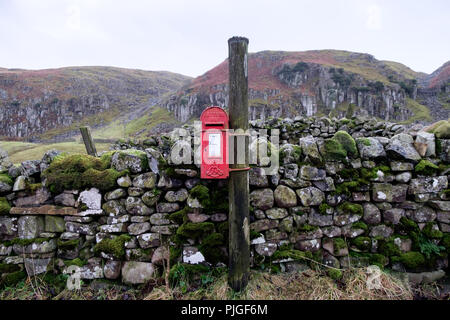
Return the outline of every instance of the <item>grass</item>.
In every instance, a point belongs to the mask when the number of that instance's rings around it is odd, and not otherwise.
[[[125,139],[129,137],[143,138],[148,131],[163,123],[176,123],[175,116],[166,109],[158,107],[151,109],[151,114],[146,114],[125,124],[124,124],[119,120],[112,121],[109,125],[96,129],[92,130],[93,139]]]
[[[324,273],[319,271],[309,270],[302,272],[272,274],[265,272],[252,271],[249,283],[246,289],[239,293],[234,292],[227,286],[227,274],[223,275],[207,287],[183,294],[176,289],[170,292],[164,287],[155,288],[145,299],[150,300],[164,299],[209,300],[322,300],[409,300],[413,299],[411,288],[400,279],[384,272],[381,275],[381,289],[369,290],[366,285],[369,275],[363,268],[354,268],[342,271],[343,275],[342,279],[338,281],[333,280]]]
[[[221,273],[216,276],[204,277],[199,284],[184,290],[177,286],[173,288],[166,286],[163,278],[154,279],[143,285],[135,287],[129,287],[107,280],[97,280],[89,283],[83,282],[80,290],[69,290],[65,289],[66,276],[48,274],[30,277],[13,286],[0,289],[0,300],[146,300],[402,300],[425,299],[445,299],[445,295],[441,293],[441,284],[435,283],[418,286],[411,286],[401,274],[382,270],[380,277],[381,288],[376,289],[369,289],[367,283],[371,274],[367,272],[365,268],[352,268],[342,270],[342,277],[338,280],[333,280],[324,271],[309,269],[303,272],[281,273],[276,274],[259,271],[251,271],[249,285],[241,292],[234,292],[227,286],[227,273]]]
[[[18,164],[26,160],[38,160],[42,158],[46,151],[53,149],[56,149],[60,151],[70,153],[70,154],[77,153],[86,154],[85,145],[81,142],[67,142],[48,144],[29,143],[25,142],[9,141],[0,141],[0,147],[8,152],[10,159],[13,163]],[[109,149],[109,144],[103,143],[96,143],[97,152],[105,151]]]
[[[407,120],[399,123],[402,124],[409,124],[413,123],[417,121],[423,121],[430,122],[433,120],[427,107],[410,98],[406,98],[406,106],[409,110],[413,112],[413,116]]]

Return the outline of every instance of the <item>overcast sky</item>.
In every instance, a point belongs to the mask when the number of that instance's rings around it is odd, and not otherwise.
[[[249,37],[249,51],[276,50],[298,51],[318,49],[340,49],[352,51],[370,53],[380,60],[391,60],[403,63],[415,70],[430,73],[450,59],[450,0],[415,1],[411,0],[337,0],[331,1],[307,0],[197,0],[159,0],[0,0],[0,67],[35,69],[87,65],[104,65],[152,70],[166,70],[193,76],[200,75],[221,62],[227,57],[227,38],[236,35]]]

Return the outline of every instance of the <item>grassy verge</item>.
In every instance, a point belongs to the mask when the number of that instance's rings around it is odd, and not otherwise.
[[[55,149],[59,150],[63,152],[74,153],[79,153],[86,154],[85,145],[81,142],[67,142],[48,144],[29,143],[25,142],[9,141],[0,141],[0,147],[8,152],[11,161],[16,164],[26,160],[35,160],[42,159],[43,156],[48,150]],[[109,149],[109,144],[101,143],[96,143],[96,147],[98,152],[104,151]]]
[[[131,287],[105,280],[95,280],[89,283],[83,283],[80,290],[68,290],[64,287],[67,276],[42,275],[24,280],[12,287],[7,287],[0,290],[0,300],[146,300],[240,300],[244,299],[253,300],[402,300],[425,299],[441,299],[446,298],[439,295],[440,286],[434,283],[417,287],[411,287],[404,277],[394,273],[383,271],[380,276],[381,285],[380,289],[369,289],[367,285],[370,275],[364,268],[350,268],[342,271],[342,277],[338,280],[331,279],[324,271],[309,269],[302,272],[280,273],[276,274],[252,270],[249,283],[246,289],[239,293],[234,292],[227,286],[227,274],[223,272],[216,274],[209,272],[187,282],[179,281],[172,287],[166,286],[164,278],[157,278],[142,286]]]

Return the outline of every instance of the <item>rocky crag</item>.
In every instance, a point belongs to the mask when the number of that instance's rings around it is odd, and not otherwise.
[[[138,116],[153,106],[159,98],[168,93],[178,89],[189,77],[167,72],[156,72],[106,67],[71,67],[58,69],[36,70],[0,69],[0,135],[8,139],[43,140],[56,137],[66,138],[78,133],[79,125],[103,126],[122,115],[132,118]]]
[[[450,142],[450,123],[444,121],[427,128],[408,129],[403,126],[368,127],[354,118],[345,123],[336,123],[328,119],[317,119],[304,129],[295,126],[313,120],[301,119],[259,123],[269,134],[275,128],[283,133],[279,147],[270,150],[279,156],[279,171],[270,177],[263,174],[261,156],[250,171],[250,237],[252,252],[252,267],[281,271],[299,270],[318,263],[335,268],[328,273],[338,280],[341,268],[372,265],[407,272],[415,282],[428,281],[443,276],[448,268],[448,254],[450,250],[450,200],[449,196]],[[181,268],[193,268],[198,273],[227,264],[228,213],[227,180],[200,180],[198,167],[194,165],[173,165],[169,159],[172,143],[170,136],[159,135],[135,144],[119,143],[110,151],[97,158],[84,155],[69,155],[50,150],[41,160],[27,161],[17,166],[12,165],[5,153],[0,154],[0,285],[10,285],[30,275],[45,273],[60,274],[77,267],[82,280],[105,278],[131,284],[143,283],[161,274],[165,260],[171,259],[172,274]]]
[[[415,72],[407,67],[398,63],[387,61],[378,61],[372,55],[332,50],[296,52],[266,51],[249,54],[248,62],[250,119],[265,119],[271,117],[286,117],[324,115],[341,117],[355,115],[368,115],[391,121],[428,122],[448,118],[448,108],[439,108],[442,104],[424,98],[424,95],[417,96],[418,91],[424,93],[430,83],[439,88],[448,86],[449,74],[440,70],[430,75]],[[190,85],[185,87],[164,102],[164,106],[176,116],[178,120],[185,121],[191,118],[198,118],[205,107],[212,105],[228,107],[228,63],[226,59],[221,64],[192,81]],[[444,88],[446,100],[448,100],[448,92]],[[437,97],[434,90],[429,96]]]

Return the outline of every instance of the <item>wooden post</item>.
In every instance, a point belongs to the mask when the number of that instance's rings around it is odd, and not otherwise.
[[[80,127],[80,131],[84,142],[87,153],[89,155],[97,157],[97,153],[94,141],[91,135],[90,127],[86,126],[84,127]]]
[[[249,221],[249,185],[248,170],[230,171],[229,188],[229,271],[228,282],[231,288],[235,291],[240,291],[245,288],[248,282],[249,272],[250,250]],[[233,37],[228,40],[229,50],[229,107],[230,129],[243,129],[245,132],[248,128],[248,82],[247,61],[248,39],[240,37]],[[245,137],[245,150],[240,150],[245,152],[245,164],[236,164],[234,160],[230,167],[232,169],[248,168],[248,155],[248,137]],[[235,156],[238,148],[238,144],[234,143],[234,150],[229,151]]]

